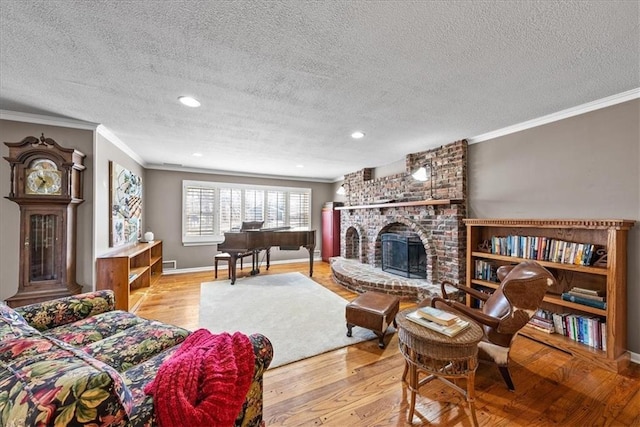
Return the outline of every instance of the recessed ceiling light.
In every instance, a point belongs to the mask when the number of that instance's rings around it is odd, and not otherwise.
[[[298,164],[297,163],[296,168],[304,168],[304,165],[300,164]]]
[[[351,136],[354,139],[360,139],[364,137],[366,135],[362,132],[360,131],[356,131],[352,133]]]
[[[197,157],[202,157],[203,155],[202,153],[196,152],[192,154],[192,156]]]
[[[201,104],[199,101],[192,97],[186,96],[182,96],[178,98],[178,99],[183,105],[195,108],[200,106]]]

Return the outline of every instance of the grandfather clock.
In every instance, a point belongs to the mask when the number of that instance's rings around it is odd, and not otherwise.
[[[76,150],[62,147],[43,134],[40,138],[30,136],[17,143],[5,142],[9,149],[9,157],[4,157],[10,164],[10,194],[6,198],[18,204],[20,208],[20,237],[19,252],[20,256],[18,292],[6,301],[9,306],[14,307],[71,295],[81,292],[82,286],[76,283],[76,249],[77,207],[82,201],[82,178],[84,154]]]

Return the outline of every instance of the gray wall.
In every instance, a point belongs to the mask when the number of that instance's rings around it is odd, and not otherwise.
[[[472,218],[530,218],[627,219],[640,221],[640,99],[631,101],[513,134],[469,146],[469,213]],[[631,351],[640,354],[640,329],[634,326],[640,323],[640,222],[636,224],[630,231],[628,253],[628,346]]]
[[[94,137],[94,130],[75,129],[7,120],[0,120],[0,153],[2,157],[9,155],[9,149],[3,142],[18,142],[28,136],[40,137],[43,132],[45,137],[52,138],[63,147],[76,149],[87,155],[83,162],[87,169],[83,172],[84,202],[78,206],[76,280],[87,290],[91,290],[93,286],[93,221],[94,193],[93,189]],[[5,159],[0,159],[0,217],[0,300],[4,300],[14,295],[18,289],[19,263],[19,226],[20,222],[19,209],[17,204],[6,199],[10,190],[10,169],[9,164]]]
[[[109,195],[109,162],[112,161],[129,170],[142,178],[143,194],[143,202],[142,206],[143,218],[143,233],[145,229],[145,219],[147,210],[145,204],[145,198],[147,182],[144,168],[129,156],[106,139],[101,134],[96,133],[96,157],[95,168],[96,186],[95,209],[94,213],[95,219],[95,232],[94,249],[97,257],[118,249],[109,247],[109,234],[110,230],[109,221],[110,212]]]
[[[213,267],[213,256],[217,251],[216,245],[196,246],[183,246],[181,239],[181,226],[182,180],[192,180],[292,187],[311,188],[312,192],[312,228],[316,230],[316,252],[321,246],[321,208],[325,201],[333,200],[335,193],[333,184],[287,180],[265,179],[198,173],[192,173],[149,169],[146,173],[146,178],[144,183],[145,199],[144,209],[147,221],[145,226],[155,233],[155,238],[163,240],[163,259],[168,260],[176,260],[178,269],[190,268]],[[308,259],[308,253],[304,248],[299,251],[280,251],[274,248],[271,257],[272,261],[287,259]]]

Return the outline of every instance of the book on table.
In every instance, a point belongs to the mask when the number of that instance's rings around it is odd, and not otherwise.
[[[447,336],[450,337],[454,337],[464,330],[470,326],[470,323],[458,317],[454,324],[447,326],[436,323],[426,319],[421,316],[418,312],[418,310],[408,313],[406,316],[407,319],[417,324]]]
[[[445,326],[450,326],[454,324],[459,317],[455,314],[433,307],[428,306],[422,307],[417,310],[418,314],[422,317],[426,319]]]

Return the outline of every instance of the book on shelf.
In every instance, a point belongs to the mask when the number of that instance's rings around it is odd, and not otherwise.
[[[494,289],[485,286],[477,285],[473,288],[480,292],[489,296],[494,292]],[[480,309],[484,306],[484,301],[473,297],[470,299],[472,300],[471,307],[475,308]]]
[[[556,332],[555,331],[552,327],[551,329],[544,327],[539,326],[530,322],[526,324],[527,327],[543,332],[548,334],[552,334]]]
[[[567,292],[564,293],[562,293],[561,298],[563,300],[572,302],[596,308],[602,309],[606,309],[606,301],[598,301],[586,298],[579,296],[573,295]]]
[[[130,274],[129,275],[129,281],[131,281],[135,279],[138,275],[137,273],[132,273]]]
[[[585,298],[596,301],[605,301],[605,297],[601,296],[594,295],[582,293],[583,292],[576,291],[572,289],[568,292],[569,294],[583,298]]]
[[[554,325],[554,329],[557,334],[560,334],[565,336],[567,335],[566,322],[566,317],[570,314],[566,313],[553,313],[552,315]]]
[[[538,309],[528,322],[528,325],[547,333],[555,333],[555,328],[553,319],[553,315],[550,311],[542,309]]]
[[[578,292],[582,294],[586,294],[594,296],[604,296],[604,291],[584,288],[578,287],[572,287],[571,290],[572,291]]]
[[[479,260],[475,260],[475,278],[498,283],[497,272],[498,265],[494,262],[483,260],[477,259]]]
[[[450,326],[454,324],[458,318],[460,317],[454,314],[434,307],[427,306],[425,307],[421,307],[417,309],[418,314],[422,317],[426,319],[444,326]]]
[[[409,320],[417,324],[447,336],[450,337],[454,337],[469,327],[470,323],[460,318],[457,319],[455,323],[449,326],[445,326],[428,320],[422,317],[418,312],[418,309],[407,314],[406,317]]]

